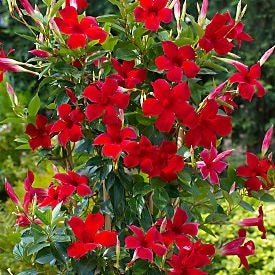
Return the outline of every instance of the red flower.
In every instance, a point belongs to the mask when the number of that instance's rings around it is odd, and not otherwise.
[[[200,155],[202,159],[202,161],[198,161],[197,163],[197,167],[199,168],[201,173],[203,177],[205,180],[208,176],[209,178],[211,183],[220,185],[219,184],[219,180],[218,173],[222,173],[222,172],[228,165],[227,163],[222,161],[223,160],[229,156],[233,151],[234,150],[227,150],[219,154],[218,153],[216,148],[212,145],[211,146],[210,150],[204,149]]]
[[[268,181],[267,173],[272,164],[270,160],[267,159],[261,160],[255,155],[252,153],[248,152],[246,153],[247,159],[247,165],[244,165],[237,168],[237,176],[240,176],[248,178],[247,179],[245,183],[246,188],[250,190],[255,190],[257,191],[261,189],[261,187],[264,189],[270,189],[273,185],[274,183]],[[260,179],[259,177],[263,178],[265,180]]]
[[[145,234],[143,230],[133,225],[132,225],[128,227],[130,228],[130,230],[136,235],[134,236],[129,236],[125,238],[125,245],[127,249],[135,249],[134,253],[133,258],[129,264],[131,264],[136,260],[138,259],[147,260],[151,262],[153,261],[153,253],[154,253],[159,256],[163,256],[166,252],[166,250],[167,250],[165,246],[161,244],[162,239],[161,235],[157,229],[154,226],[150,228],[146,234]]]
[[[169,23],[172,19],[172,10],[166,7],[168,0],[139,0],[140,4],[140,6],[136,7],[134,11],[135,18],[137,22],[143,22],[145,23],[145,27],[149,30],[156,31],[158,31],[161,22],[165,23]]]
[[[34,56],[42,58],[47,58],[51,56],[52,55],[48,52],[44,50],[36,49],[28,51],[34,55]]]
[[[20,3],[28,14],[31,15],[35,14],[34,13],[34,10],[32,6],[28,0],[19,0]]]
[[[84,136],[81,130],[81,127],[80,122],[84,121],[85,116],[79,108],[72,110],[72,107],[68,104],[63,104],[58,107],[58,114],[60,118],[60,120],[56,121],[53,125],[51,129],[50,134],[54,134],[58,133],[58,140],[61,145],[65,148],[68,141],[69,140],[73,142],[77,142],[79,140]]]
[[[152,171],[149,172],[149,177],[153,177],[160,176],[161,179],[165,181],[172,181],[176,179],[177,179],[177,172],[179,172],[183,170],[184,166],[184,162],[182,157],[178,155],[176,155],[177,151],[177,144],[171,141],[166,141],[164,140],[161,145],[159,149],[155,155],[153,159],[153,167]]]
[[[234,46],[230,41],[235,39],[239,45],[242,40],[247,41],[251,41],[253,38],[244,32],[243,33],[244,24],[240,22],[236,23],[230,16],[229,12],[227,12],[222,15],[218,13],[212,18],[211,22],[207,25],[204,36],[199,40],[199,46],[207,52],[208,52],[214,49],[219,55],[224,55],[231,51]]]
[[[266,93],[266,92],[263,86],[257,79],[261,77],[261,70],[260,65],[261,64],[257,63],[250,68],[250,69],[245,65],[239,62],[234,62],[233,64],[237,69],[239,72],[233,74],[229,79],[231,83],[238,83],[238,89],[241,96],[241,97],[250,101],[251,101],[255,92],[255,89],[257,89],[257,96],[259,97],[263,97]]]
[[[202,244],[200,240],[195,243],[191,243],[185,246],[180,249],[178,255],[173,255],[168,263],[174,269],[168,274],[173,275],[207,275],[207,273],[202,271],[198,269],[211,263],[211,261],[209,257],[213,255],[215,251],[214,245],[208,244]]]
[[[100,213],[93,214],[89,213],[85,221],[84,221],[79,217],[73,216],[68,222],[69,226],[71,227],[74,234],[78,240],[72,243],[68,248],[68,256],[78,259],[87,254],[88,252],[97,248],[101,248],[102,246],[107,247],[111,247],[116,245],[117,241],[117,235],[116,231],[104,231],[106,230],[98,231],[103,227],[104,223],[104,216]]]
[[[106,78],[105,82],[102,85],[98,84],[97,85],[93,84],[87,87],[84,91],[83,96],[91,101],[94,104],[89,104],[86,109],[86,115],[89,121],[92,121],[98,118],[103,114],[108,112],[111,113],[117,113],[116,108],[122,109],[126,109],[129,103],[130,95],[122,93],[118,86],[118,83],[114,79]]]
[[[13,202],[14,204],[19,205],[20,203],[20,201],[12,186],[7,180],[6,178],[5,180],[5,188],[6,192],[10,198]]]
[[[47,195],[44,199],[40,204],[39,206],[42,207],[46,206],[50,206],[53,208],[55,208],[57,204],[61,202],[65,202],[72,193],[71,189],[68,188],[66,189],[61,193],[62,186],[60,185],[56,185],[52,184],[48,187],[47,191]],[[66,195],[65,191],[69,191]]]
[[[136,85],[141,83],[145,81],[147,76],[147,70],[145,69],[134,69],[135,64],[135,60],[129,61],[123,61],[121,65],[116,59],[112,58],[111,61],[114,68],[117,72],[117,74],[112,74],[107,77],[114,79],[118,82],[118,85],[130,89],[134,88]]]
[[[31,137],[28,142],[33,151],[34,150],[39,147],[41,146],[43,148],[47,149],[51,147],[51,139],[50,134],[53,124],[47,124],[48,120],[46,116],[40,115],[36,115],[36,125],[35,125],[31,123],[27,125],[25,133],[29,135]]]
[[[229,91],[227,92],[226,92],[219,98],[227,104],[232,106],[232,107],[231,109],[228,105],[228,107],[224,105],[220,105],[223,109],[226,114],[232,114],[234,109],[238,109],[238,105],[234,102],[234,99],[235,95],[234,95]]]
[[[189,78],[194,78],[200,70],[200,69],[193,60],[195,60],[195,52],[190,45],[186,45],[178,48],[178,47],[174,42],[170,41],[162,42],[162,47],[165,55],[156,58],[155,63],[159,70],[167,70],[167,79],[173,82],[180,82],[183,76],[183,72]]]
[[[169,132],[173,125],[176,117],[182,121],[185,126],[191,127],[193,123],[193,119],[196,114],[192,106],[186,102],[190,97],[190,90],[186,82],[181,83],[171,89],[170,85],[165,79],[159,79],[151,83],[154,89],[154,95],[155,99],[151,98],[145,100],[142,106],[143,111],[145,116],[158,116],[155,124],[157,129],[158,129],[162,132]]]
[[[33,223],[38,224],[42,224],[41,220],[37,219],[32,220],[25,215],[27,214],[16,214],[16,224],[21,227],[26,227],[32,224]]]
[[[255,253],[255,246],[253,241],[249,241],[244,244],[244,243],[246,236],[246,230],[242,229],[240,229],[238,233],[240,237],[226,244],[222,247],[220,251],[222,256],[233,255],[237,255],[240,259],[240,265],[241,267],[242,263],[247,271],[249,270],[248,262],[246,258],[247,256],[254,255]]]
[[[124,151],[128,153],[128,155],[124,157],[124,163],[127,168],[132,168],[138,166],[140,166],[142,172],[146,173],[150,173],[151,170],[152,172],[153,166],[153,160],[154,156],[157,152],[158,149],[157,146],[153,146],[148,138],[144,136],[141,136],[141,138],[139,142],[131,142],[125,146]]]
[[[262,239],[266,239],[266,230],[264,226],[264,221],[263,219],[264,215],[262,206],[260,206],[258,212],[259,210],[259,216],[256,218],[246,218],[242,220],[241,220],[237,223],[242,226],[257,226],[260,231],[262,232],[262,236],[261,237]]]
[[[129,139],[136,139],[137,137],[136,133],[134,129],[130,127],[127,127],[122,129],[122,124],[120,120],[119,123],[109,125],[105,126],[107,127],[107,133],[103,133],[96,137],[93,144],[96,145],[104,145],[103,148],[103,155],[111,157],[115,160],[118,158],[119,154],[123,151],[125,147],[130,141]]]
[[[225,136],[229,135],[232,130],[231,117],[227,116],[219,115],[218,112],[218,104],[213,100],[208,100],[205,106],[201,111],[194,119],[194,124],[190,127],[191,129],[187,131],[185,137],[185,141],[188,146],[194,146],[200,145],[207,148],[211,148],[211,144],[216,145],[216,135]]]
[[[181,244],[189,243],[190,241],[186,234],[188,234],[192,236],[196,236],[198,232],[198,228],[199,224],[197,223],[186,223],[188,216],[186,212],[182,209],[178,207],[174,212],[174,216],[172,220],[168,219],[160,219],[158,222],[159,226],[161,223],[161,228],[163,228],[164,232],[160,234],[163,236],[163,241],[167,247],[172,243],[174,242],[178,245],[177,246],[181,247]]]
[[[90,16],[86,16],[79,21],[77,11],[75,7],[70,6],[66,6],[64,9],[59,11],[61,17],[55,17],[54,20],[58,27],[61,32],[70,36],[67,42],[69,47],[72,49],[75,49],[81,47],[85,49],[87,37],[91,40],[99,40],[99,43],[103,43],[107,37],[107,33],[103,29],[99,27],[97,22],[95,18]]]
[[[86,0],[66,0],[66,6],[69,6],[73,7],[78,10],[86,9],[88,6],[88,4]]]
[[[82,175],[80,175],[72,171],[68,171],[66,175],[66,173],[60,173],[56,174],[53,178],[58,180],[60,181],[62,185],[60,192],[62,196],[63,191],[64,192],[70,196],[75,192],[80,196],[85,196],[90,195],[93,193],[89,186],[89,181],[87,177]]]
[[[271,126],[266,133],[263,141],[262,144],[261,153],[262,151],[262,157],[264,157],[264,156],[268,150],[270,146],[272,141],[273,131],[273,126]]]
[[[24,181],[24,185],[25,193],[23,201],[23,205],[25,210],[28,210],[30,204],[33,200],[33,199],[36,195],[37,202],[40,203],[42,202],[47,195],[47,189],[43,188],[36,188],[32,187],[32,185],[34,181],[34,175],[32,171],[28,171],[27,174],[27,175]]]

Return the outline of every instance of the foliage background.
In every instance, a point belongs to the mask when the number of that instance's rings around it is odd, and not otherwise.
[[[22,194],[22,181],[28,169],[32,169],[39,177],[37,182],[49,182],[51,168],[47,162],[43,162],[37,167],[38,156],[33,152],[15,149],[21,144],[15,140],[24,130],[22,126],[14,124],[0,124],[0,259],[0,274],[8,274],[7,270],[10,266],[14,275],[26,268],[26,264],[16,261],[12,253],[13,246],[20,239],[14,228],[14,217],[11,213],[12,207],[11,203],[6,201],[6,195],[2,188],[5,176],[16,186],[17,191]],[[235,124],[233,126],[234,130],[229,143],[240,146],[238,152],[242,153],[247,150],[258,152],[265,132],[275,121],[275,93],[271,91],[275,83],[274,73],[275,69],[275,58],[273,57],[263,67],[261,79],[267,91],[267,95],[261,100],[255,98],[251,103],[239,99],[240,108],[235,112],[233,120]],[[274,44],[275,18],[275,2],[271,0],[260,1],[256,0],[247,0],[243,3],[248,5],[247,11],[243,21],[246,25],[245,30],[255,38],[251,43],[245,43],[238,53],[246,64],[251,65],[255,63],[265,51]],[[257,248],[255,257],[249,257],[251,274],[275,274],[274,244],[275,240],[274,234],[275,228],[274,214],[275,206],[270,204],[265,207],[267,228],[268,232],[267,240],[261,240],[257,230],[250,230]],[[0,39],[6,52],[13,47],[17,50],[11,56],[16,59],[24,61],[29,56],[28,52],[33,46],[32,42],[25,40],[21,36],[29,33],[9,16],[5,2],[0,1]],[[28,101],[36,91],[39,84],[33,77],[26,74],[10,74],[4,79],[15,87],[17,94],[21,101],[27,105]],[[245,274],[244,269],[238,269],[238,258],[229,258],[217,259],[209,273],[218,275],[227,274]],[[115,8],[106,0],[91,0],[88,12],[94,16],[116,12]],[[212,17],[216,11],[224,12],[228,8],[233,15],[238,1],[216,0],[210,0],[208,18]],[[12,112],[8,96],[5,90],[5,81],[0,86],[0,122],[10,116]],[[235,231],[234,226],[222,226],[216,229],[216,233],[223,232],[223,242],[234,238]],[[188,1],[188,12],[196,15],[196,1]],[[244,210],[240,208],[235,212],[235,220],[243,219]],[[239,155],[235,155],[233,160],[240,164],[244,159]],[[45,91],[41,98],[47,98],[49,92]],[[44,274],[53,274],[51,270],[43,270]],[[216,237],[208,237],[209,241],[217,241]],[[274,139],[271,150],[275,151]],[[42,1],[31,1],[39,5]],[[206,90],[210,83],[205,83]]]

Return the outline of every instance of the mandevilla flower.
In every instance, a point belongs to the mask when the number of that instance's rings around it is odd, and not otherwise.
[[[167,250],[165,246],[160,242],[162,242],[162,238],[160,232],[153,225],[146,233],[141,229],[133,225],[130,225],[129,228],[135,235],[136,236],[127,236],[125,239],[125,245],[127,249],[135,249],[135,251],[132,259],[129,265],[131,265],[134,261],[138,259],[147,260],[151,262],[153,261],[153,255],[154,253],[159,256],[163,256],[166,252]]]
[[[69,226],[71,227],[74,234],[78,240],[69,245],[67,252],[69,257],[72,257],[78,259],[82,257],[88,253],[88,252],[93,250],[97,248],[106,247],[111,247],[116,245],[117,241],[117,235],[116,231],[106,231],[104,230],[100,231],[104,224],[104,216],[100,212],[94,214],[89,213],[85,221],[84,221],[79,217],[75,216],[71,218],[68,222]]]
[[[189,239],[186,235],[196,236],[198,232],[198,228],[199,224],[197,223],[187,223],[188,216],[185,210],[181,209],[182,208],[177,207],[174,212],[174,215],[172,220],[168,219],[162,219],[158,220],[157,224],[160,225],[163,232],[161,232],[162,237],[164,242],[167,247],[174,242],[179,246],[180,246],[187,243]]]
[[[43,58],[47,58],[51,56],[52,55],[48,52],[44,50],[36,49],[32,50],[29,51],[29,52],[37,57]]]
[[[257,90],[257,96],[259,97],[263,97],[266,93],[266,92],[263,86],[257,79],[261,77],[261,70],[260,65],[261,64],[257,63],[250,68],[250,69],[245,65],[239,62],[233,62],[232,64],[237,68],[238,72],[233,74],[228,80],[232,83],[238,83],[238,90],[240,94],[241,97],[250,101],[251,101],[255,92],[255,87]]]
[[[98,118],[104,114],[111,113],[117,113],[117,109],[126,109],[129,103],[130,95],[122,92],[118,85],[116,80],[107,77],[103,84],[99,83],[94,83],[87,87],[83,92],[83,96],[89,100],[93,104],[88,104],[86,108],[86,115],[89,121],[89,122],[94,120]]]
[[[193,60],[195,60],[195,52],[191,46],[187,45],[179,47],[173,42],[169,41],[162,42],[162,47],[165,55],[156,58],[155,63],[159,70],[167,70],[167,79],[173,82],[180,82],[183,76],[183,72],[188,78],[194,78],[200,70],[200,69]]]
[[[134,129],[130,127],[122,128],[122,124],[120,120],[119,123],[114,124],[106,126],[107,130],[107,133],[103,133],[96,137],[94,141],[93,145],[104,145],[102,151],[105,156],[107,156],[111,157],[115,160],[117,159],[119,155],[124,149],[127,144],[131,142],[130,140],[132,139],[136,139],[137,137],[136,133]]]
[[[264,156],[268,150],[270,146],[272,140],[273,132],[273,127],[274,126],[270,127],[268,131],[266,133],[263,141],[261,150],[262,154],[262,157],[264,157]]]
[[[188,244],[179,249],[178,255],[172,255],[168,263],[172,267],[172,271],[167,274],[174,275],[207,275],[207,273],[202,271],[198,269],[211,263],[210,257],[215,254],[215,250],[214,245],[210,244],[202,244],[200,240],[195,243]]]
[[[80,47],[85,49],[87,37],[91,40],[99,40],[99,43],[103,43],[106,39],[108,34],[101,28],[99,27],[97,22],[95,18],[90,16],[83,17],[79,22],[76,8],[71,6],[66,6],[64,9],[59,11],[61,17],[55,17],[54,20],[58,27],[61,32],[69,36],[67,41],[68,45],[71,49],[75,49]]]
[[[109,78],[114,79],[117,81],[119,86],[124,87],[128,89],[131,89],[135,87],[139,84],[145,81],[147,76],[147,70],[143,68],[138,68],[134,69],[135,64],[135,60],[129,61],[123,60],[122,64],[115,59],[113,58],[112,57],[111,62],[114,68],[117,72],[117,74],[112,74],[108,76]]]
[[[262,186],[262,188],[267,190],[271,188],[274,184],[274,183],[268,181],[267,173],[269,169],[273,164],[272,163],[269,159],[264,159],[262,160],[258,158],[255,154],[248,152],[246,153],[247,159],[247,165],[244,165],[237,168],[237,176],[246,177],[245,185],[248,190],[253,190],[257,191],[261,189]]]
[[[193,125],[191,126],[189,131],[187,131],[185,137],[185,141],[188,146],[194,146],[200,145],[207,148],[211,148],[211,144],[216,145],[217,135],[224,136],[228,136],[232,130],[231,117],[218,114],[218,104],[213,100],[207,100],[206,104],[199,114],[196,114]]]
[[[150,83],[153,87],[154,91],[154,98],[149,98],[145,100],[142,106],[143,111],[145,116],[158,116],[158,117],[155,123],[157,129],[163,132],[170,132],[176,118],[180,119],[185,126],[192,127],[194,119],[196,114],[192,106],[186,102],[190,97],[190,90],[186,82],[179,83],[179,84],[172,88],[166,80],[162,79],[159,79],[154,82]]]
[[[234,151],[232,150],[227,150],[219,154],[217,150],[212,144],[210,150],[204,149],[200,155],[202,159],[202,161],[198,161],[197,163],[197,167],[199,168],[201,173],[203,177],[205,180],[208,176],[211,183],[220,185],[219,184],[219,180],[218,173],[222,173],[223,169],[224,171],[228,165],[227,163],[223,161],[226,158]]]
[[[75,192],[80,196],[85,196],[90,195],[93,193],[89,186],[89,181],[87,177],[83,175],[80,175],[72,171],[67,171],[67,173],[61,173],[55,174],[53,178],[59,180],[61,183],[62,189],[61,187],[60,193],[64,192],[70,196]]]
[[[85,0],[66,0],[66,6],[71,6],[78,10],[86,9],[88,6],[88,2]]]
[[[6,192],[12,201],[15,205],[19,205],[20,203],[20,201],[12,186],[7,180],[6,178],[5,181],[5,188]]]
[[[66,203],[67,199],[71,196],[72,192],[73,191],[69,188],[67,188],[62,190],[61,191],[62,187],[61,185],[54,185],[52,182],[49,187],[47,189],[47,195],[39,205],[41,207],[48,206],[52,206],[50,207],[54,208],[56,207],[58,203],[62,202]]]
[[[257,226],[260,231],[262,232],[262,236],[261,237],[262,239],[266,239],[266,230],[264,226],[264,222],[263,217],[264,217],[263,208],[261,205],[258,210],[259,212],[259,216],[255,218],[246,218],[239,221],[238,224],[242,226]]]
[[[51,139],[50,134],[53,124],[47,124],[48,120],[46,116],[40,115],[36,115],[36,125],[35,125],[31,123],[26,126],[26,130],[25,133],[29,135],[31,137],[28,142],[32,150],[34,150],[39,147],[41,146],[43,148],[47,149],[51,147]]]
[[[168,0],[139,0],[140,4],[140,6],[136,7],[134,11],[135,18],[137,22],[143,22],[145,23],[145,27],[149,30],[157,32],[160,26],[161,21],[162,22],[167,24],[168,23],[172,20],[172,10],[166,7]]]
[[[83,112],[78,108],[77,108],[73,110],[72,109],[71,105],[67,104],[63,104],[59,106],[58,107],[58,114],[60,118],[59,120],[54,123],[51,129],[50,134],[58,134],[58,140],[61,145],[65,148],[68,141],[75,142],[79,141],[84,136],[81,129],[81,125],[80,123],[84,120],[85,116]]]
[[[253,241],[249,241],[245,243],[244,243],[246,236],[246,230],[242,229],[240,229],[238,233],[239,237],[236,239],[224,245],[220,250],[220,254],[223,256],[233,255],[237,255],[240,259],[240,266],[243,265],[247,271],[249,270],[249,266],[246,257],[255,254],[255,246]]]

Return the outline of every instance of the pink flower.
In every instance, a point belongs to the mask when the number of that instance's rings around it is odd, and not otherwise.
[[[275,48],[275,46],[273,46],[273,47],[266,51],[260,59],[259,62],[261,67],[265,62],[266,62],[273,53],[273,52]]]
[[[228,164],[222,161],[223,160],[229,156],[233,151],[234,150],[228,150],[223,152],[219,154],[217,150],[212,144],[210,150],[204,149],[200,155],[201,155],[202,161],[198,161],[197,163],[197,167],[199,168],[201,173],[203,177],[205,180],[208,176],[209,178],[211,183],[220,185],[219,184],[219,179],[218,174],[222,173],[223,169],[224,171],[228,165]]]
[[[240,229],[238,233],[240,237],[226,244],[221,248],[220,252],[222,256],[235,255],[237,255],[240,259],[240,266],[243,265],[247,271],[249,270],[249,266],[246,257],[255,254],[255,247],[254,242],[250,240],[244,244],[244,243],[246,236],[246,230],[242,229]]]
[[[133,225],[132,225],[128,227],[130,228],[130,230],[136,235],[134,236],[130,236],[126,237],[125,241],[125,245],[127,249],[135,249],[134,255],[133,258],[130,263],[131,264],[137,259],[147,260],[151,262],[153,261],[153,253],[154,253],[159,256],[163,256],[164,255],[166,251],[166,247],[165,246],[161,244],[162,239],[161,235],[157,229],[154,226],[150,228],[146,234],[145,234],[143,230]]]
[[[48,52],[44,50],[36,49],[28,51],[37,57],[43,58],[47,58],[51,56],[52,55]]]
[[[241,220],[237,223],[242,226],[257,226],[260,231],[262,232],[262,236],[261,237],[262,239],[266,239],[266,230],[264,226],[264,221],[263,219],[264,215],[262,206],[260,206],[258,212],[259,210],[259,216],[255,218],[246,218],[242,220]]]
[[[19,205],[20,203],[20,201],[12,186],[7,180],[6,178],[5,181],[5,189],[8,195],[13,202],[14,204]]]
[[[273,132],[273,126],[266,132],[262,145],[262,150],[261,148],[262,154],[262,156],[264,156],[268,150],[270,146],[272,140]]]

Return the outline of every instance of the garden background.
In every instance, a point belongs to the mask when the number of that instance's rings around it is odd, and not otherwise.
[[[44,187],[42,183],[48,183],[53,175],[52,168],[47,161],[41,161],[38,166],[39,156],[30,150],[20,149],[20,137],[24,130],[22,124],[2,124],[0,126],[0,274],[8,274],[6,269],[11,268],[14,275],[27,268],[25,264],[17,261],[12,252],[13,247],[19,240],[20,235],[15,230],[15,217],[11,214],[12,204],[7,200],[7,196],[3,188],[4,178],[8,177],[9,181],[16,185],[16,192],[23,194],[22,182],[27,171],[27,167],[34,171],[37,178],[37,186]],[[264,65],[261,79],[265,86],[268,95],[261,99],[255,99],[250,103],[239,98],[240,108],[234,114],[234,131],[230,138],[223,145],[233,144],[233,149],[237,143],[240,154],[248,150],[252,152],[258,152],[265,132],[275,121],[275,93],[271,91],[274,86],[275,58],[273,57]],[[245,43],[239,52],[245,64],[252,64],[269,48],[274,44],[275,10],[275,2],[271,0],[260,1],[256,0],[242,1],[248,5],[244,22],[246,26],[246,32],[252,35],[255,39],[250,43]],[[0,0],[0,40],[3,44],[6,51],[15,47],[14,59],[25,61],[29,55],[28,51],[32,49],[34,43],[23,38],[29,33],[10,17],[6,3]],[[250,274],[275,274],[274,254],[275,230],[274,211],[275,207],[268,203],[265,210],[266,215],[265,219],[268,233],[266,241],[255,237],[255,243],[257,247],[256,256],[250,259]],[[6,80],[13,85],[20,100],[27,105],[29,100],[36,92],[39,83],[33,76],[25,74],[8,74],[0,85],[0,122],[11,116],[13,112],[9,97],[6,91]],[[238,261],[222,260],[216,259],[213,269],[209,270],[209,274],[245,274],[245,269],[238,269]],[[115,12],[113,6],[106,0],[91,0],[88,12],[95,16]],[[211,0],[208,15],[210,19],[218,9],[222,12],[229,7],[233,13],[238,1]],[[188,8],[191,13],[196,14],[196,1],[188,1]],[[41,89],[40,96],[43,105],[43,99],[50,97],[51,91]],[[226,230],[218,229],[230,240],[235,234],[226,228]],[[244,216],[240,207],[235,215],[237,220]],[[275,145],[273,140],[271,151],[275,149]],[[43,1],[32,1],[39,5]],[[206,92],[208,84],[206,82],[204,88]],[[243,159],[236,160],[241,164]],[[260,233],[254,231],[255,236]],[[48,274],[52,274],[50,270]]]

